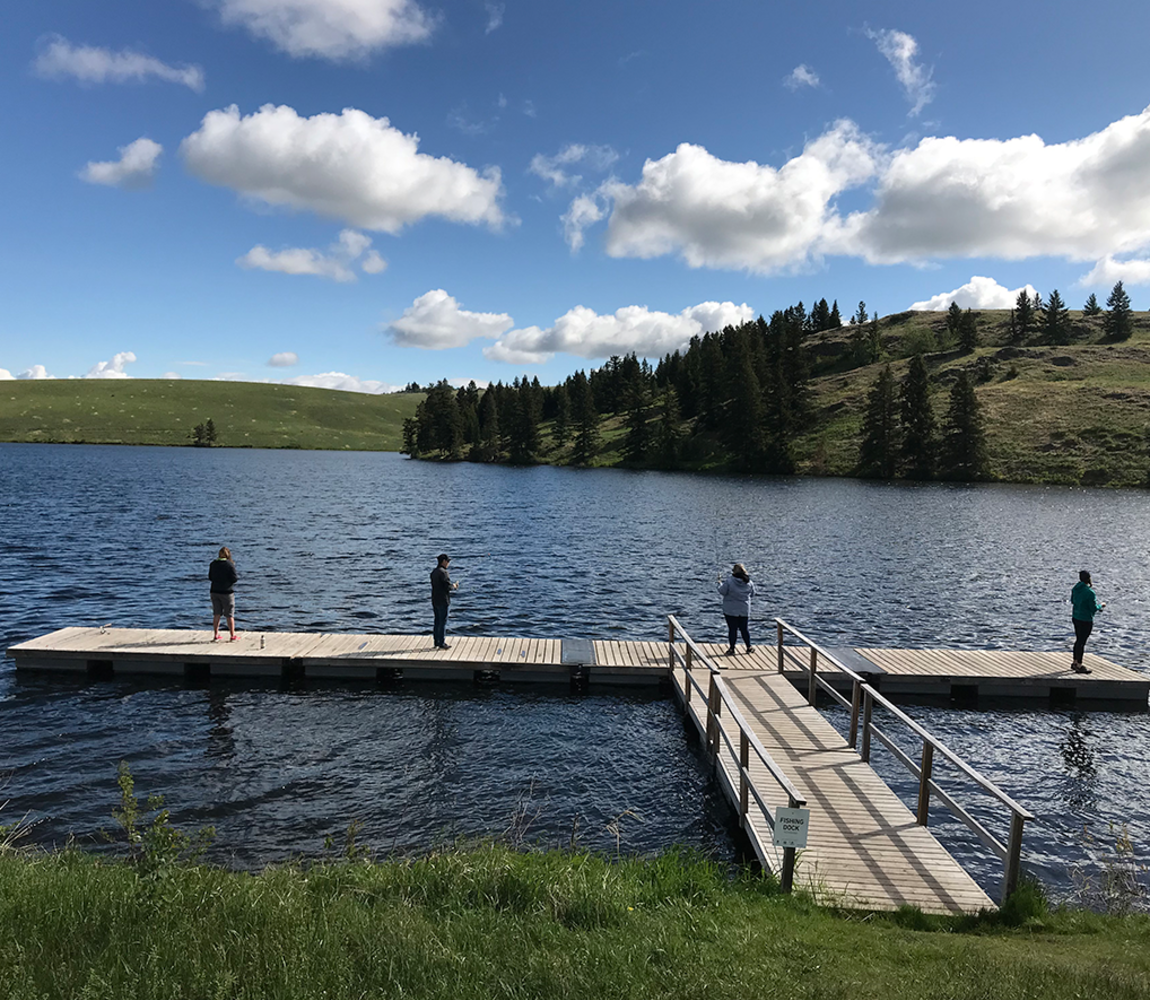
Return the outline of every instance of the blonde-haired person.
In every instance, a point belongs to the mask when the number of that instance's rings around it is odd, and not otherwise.
[[[742,563],[735,563],[729,577],[725,580],[720,576],[718,589],[723,598],[722,610],[728,626],[729,644],[726,655],[734,655],[738,632],[742,635],[747,653],[751,652],[748,623],[750,612],[750,599],[755,596],[755,587]]]
[[[209,567],[210,594],[213,611],[213,642],[221,639],[219,627],[221,618],[225,616],[230,634],[230,641],[236,641],[234,587],[238,577],[230,550],[226,546],[219,549],[218,557],[212,561]]]

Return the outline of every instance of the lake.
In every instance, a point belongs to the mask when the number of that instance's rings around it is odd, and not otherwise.
[[[448,551],[460,589],[449,620],[449,633],[661,639],[671,612],[701,641],[726,638],[714,580],[736,560],[747,564],[759,590],[751,621],[754,641],[773,641],[772,617],[781,616],[829,646],[1070,649],[1069,593],[1080,568],[1089,568],[1106,607],[1088,649],[1133,669],[1149,672],[1150,494],[1061,487],[919,484],[421,463],[394,454],[27,445],[0,445],[0,579],[7,597],[0,633],[4,646],[68,625],[204,628],[211,624],[205,570],[224,543],[236,557],[238,628],[265,631],[430,632],[429,577],[437,552]],[[139,793],[163,792],[179,825],[217,825],[215,859],[246,866],[323,851],[324,840],[362,822],[361,840],[382,853],[417,851],[451,838],[504,834],[531,842],[647,853],[678,842],[730,859],[736,855],[731,818],[671,700],[653,693],[593,693],[443,685],[357,686],[92,682],[16,674],[8,658],[0,669],[2,823],[28,813],[37,842],[60,843],[70,834],[93,846],[115,803],[115,763],[130,761]],[[914,706],[910,713],[1038,815],[1024,842],[1027,866],[1061,896],[1071,891],[1073,869],[1098,865],[1111,823],[1126,824],[1141,855],[1150,835],[1150,744],[1145,713]],[[989,888],[1001,872],[955,823],[931,827]],[[876,766],[905,792],[909,783],[876,751]]]

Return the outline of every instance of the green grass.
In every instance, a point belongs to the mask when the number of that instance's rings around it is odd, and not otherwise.
[[[251,875],[205,866],[173,866],[146,877],[130,866],[77,853],[0,852],[0,996],[13,999],[308,998],[408,997],[445,998],[771,998],[1038,998],[1105,997],[1112,1000],[1150,996],[1150,918],[1039,911],[1012,927],[999,914],[973,918],[927,918],[914,911],[884,916],[833,912],[779,893],[768,879],[730,873],[707,861],[673,854],[647,861],[606,859],[562,852],[516,852],[500,845],[481,845],[411,860],[276,867]]]
[[[423,393],[374,395],[272,384],[186,380],[125,379],[121,380],[79,380],[7,381],[0,384],[0,441],[170,445],[190,444],[192,427],[211,418],[217,429],[219,446],[229,447],[376,450],[398,451],[402,443],[402,420],[413,415]]]

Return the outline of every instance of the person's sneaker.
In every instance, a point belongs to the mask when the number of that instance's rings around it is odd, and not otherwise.
[[[1087,667],[1083,664],[1077,664],[1072,667],[1073,672],[1081,674],[1088,674],[1092,672],[1090,668]]]
[[[436,648],[443,649],[449,649],[451,648],[450,644],[446,643],[437,644]]]
[[[734,646],[730,646],[726,651],[725,655],[730,656],[735,655],[736,651]]]

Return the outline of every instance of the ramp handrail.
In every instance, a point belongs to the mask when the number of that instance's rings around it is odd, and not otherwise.
[[[779,674],[783,672],[786,660],[808,675],[808,703],[814,707],[818,688],[851,712],[849,744],[858,750],[861,717],[861,759],[869,762],[872,736],[882,742],[919,782],[916,816],[918,825],[927,826],[931,792],[1004,863],[1003,901],[1017,886],[1021,871],[1021,847],[1024,823],[1035,818],[1033,814],[963,760],[938,739],[877,691],[865,678],[783,619],[776,618],[778,640],[777,667]],[[936,783],[932,776],[933,760],[936,751],[1011,812],[1010,836],[1006,846]],[[872,721],[874,704],[884,708],[922,740],[921,760],[918,764]],[[852,697],[850,702],[818,673],[820,657],[852,680]],[[783,643],[787,632],[808,647],[809,656],[807,664]]]
[[[695,642],[673,615],[668,615],[670,670],[679,664],[685,673],[684,695],[685,703],[689,708],[692,688],[706,701],[706,743],[711,755],[719,757],[721,740],[733,760],[737,758],[739,781],[739,819],[741,825],[746,826],[750,797],[754,799],[768,827],[774,829],[774,814],[750,778],[750,758],[752,751],[778,786],[786,795],[789,808],[805,807],[806,800],[762,744],[735,704],[718,668]],[[783,849],[783,860],[780,878],[783,891],[792,891],[796,849],[791,847]],[[700,662],[710,673],[706,692],[692,674],[692,668]],[[738,729],[738,748],[724,724],[724,713]],[[684,649],[682,653],[676,645],[677,636],[682,638]]]

